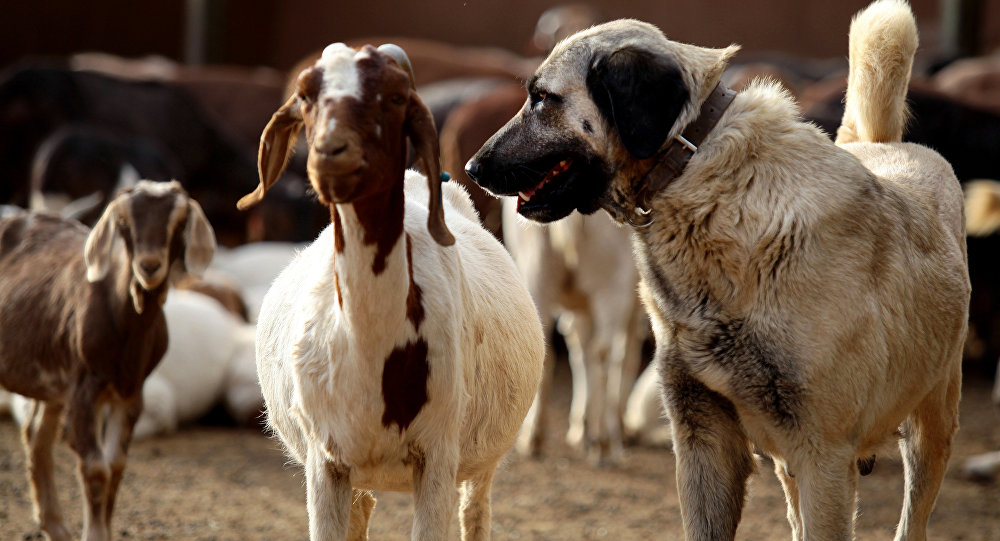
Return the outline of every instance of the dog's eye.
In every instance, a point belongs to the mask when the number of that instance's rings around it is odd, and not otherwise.
[[[531,102],[533,107],[545,101],[552,101],[555,96],[552,95],[545,91],[536,91],[531,94]]]

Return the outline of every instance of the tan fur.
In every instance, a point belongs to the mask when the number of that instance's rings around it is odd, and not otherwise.
[[[916,33],[909,23],[913,19],[905,0],[880,0],[854,17],[851,25],[849,46],[850,70],[844,117],[837,135],[838,144],[858,141],[881,142],[900,142],[907,115],[905,96],[918,41]]]
[[[967,231],[969,235],[984,236],[996,233],[1000,225],[1000,182],[992,180],[977,180],[965,183],[965,199]]]
[[[957,426],[962,354],[970,296],[961,190],[948,162],[929,148],[900,142],[904,120],[904,96],[916,41],[916,24],[905,2],[880,0],[856,18],[851,31],[851,82],[843,128],[836,146],[818,128],[802,121],[792,97],[775,83],[754,82],[737,96],[678,177],[669,180],[655,158],[635,159],[623,145],[620,128],[605,120],[581,131],[581,120],[606,119],[588,88],[593,59],[631,46],[665,58],[663,64],[680,68],[670,82],[683,84],[688,95],[661,148],[693,121],[736,48],[710,49],[670,41],[649,24],[625,20],[595,27],[563,41],[537,71],[531,83],[560,99],[540,106],[543,124],[528,106],[484,146],[469,169],[494,175],[517,167],[529,149],[545,145],[587,149],[590,161],[601,161],[611,184],[597,200],[614,218],[626,223],[635,215],[640,182],[662,186],[649,203],[651,225],[635,230],[633,245],[642,280],[641,295],[651,317],[657,344],[656,358],[672,428],[685,537],[700,540],[733,539],[740,519],[755,448],[772,456],[787,497],[793,539],[852,540],[859,471],[883,445],[899,438],[905,469],[905,498],[896,540],[923,540]],[[567,188],[561,197],[583,197],[585,190]]]

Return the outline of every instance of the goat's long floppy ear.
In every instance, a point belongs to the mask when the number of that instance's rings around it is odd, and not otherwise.
[[[116,223],[118,215],[118,204],[116,200],[112,200],[98,221],[93,227],[85,242],[84,251],[84,259],[86,266],[86,277],[89,282],[93,283],[101,280],[106,276],[110,266],[112,248],[117,228]]]
[[[433,238],[442,246],[449,246],[454,244],[455,240],[445,222],[442,198],[441,176],[439,143],[432,115],[415,91],[411,91],[411,97],[407,114],[406,129],[418,157],[424,163],[424,171],[427,177],[429,191],[428,214],[428,229]]]
[[[216,240],[213,229],[199,204],[193,199],[188,200],[188,214],[184,232],[185,249],[184,256],[184,264],[186,272],[197,277],[201,277],[213,259],[216,244]]]
[[[260,142],[258,157],[258,167],[260,179],[260,184],[253,192],[241,198],[237,203],[237,209],[245,210],[260,202],[263,198],[265,193],[277,180],[284,171],[296,142],[303,123],[300,99],[296,93],[282,106],[275,112],[263,131]]]
[[[646,50],[633,47],[626,47],[609,54],[596,57],[592,62],[586,82],[592,98],[606,120],[615,127],[626,150],[637,159],[650,158],[662,146],[674,123],[688,102],[690,93],[682,78],[680,70],[670,59]]]
[[[432,114],[416,93],[412,66],[404,50],[393,44],[383,44],[377,50],[390,56],[409,74],[411,90],[405,128],[418,157],[423,162],[429,190],[428,215],[428,230],[437,243],[443,246],[453,245],[455,241],[445,222],[442,199],[441,184],[439,141]]]

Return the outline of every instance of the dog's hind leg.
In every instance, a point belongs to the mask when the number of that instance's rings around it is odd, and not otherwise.
[[[688,541],[718,541],[734,539],[745,500],[747,480],[754,467],[750,444],[737,414],[731,402],[706,387],[681,369],[666,368],[661,364],[661,376],[665,378],[664,399],[671,421],[677,468],[676,479],[685,536]]]
[[[836,446],[826,445],[820,450],[801,455],[793,466],[799,497],[799,509],[802,521],[802,540],[849,541],[853,539],[857,489],[859,474],[855,449],[847,445]]]
[[[802,541],[802,520],[799,502],[799,496],[797,482],[793,475],[788,471],[787,466],[783,461],[775,459],[774,463],[776,475],[781,482],[786,497],[787,507],[787,516],[792,532],[792,541]]]
[[[904,464],[905,490],[902,516],[895,537],[896,541],[921,541],[926,539],[926,527],[944,475],[951,452],[952,439],[958,428],[958,407],[961,383],[961,365],[956,361],[951,377],[934,388],[922,401],[903,424],[904,439],[899,442]]]

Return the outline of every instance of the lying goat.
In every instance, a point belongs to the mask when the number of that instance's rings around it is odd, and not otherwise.
[[[309,178],[321,202],[329,207],[332,224],[281,273],[266,296],[258,319],[257,364],[270,424],[297,461],[305,466],[311,539],[364,539],[374,500],[368,490],[414,491],[413,539],[446,539],[454,509],[455,484],[463,483],[461,520],[463,539],[487,539],[490,533],[490,488],[497,463],[511,446],[539,383],[545,346],[538,315],[511,259],[499,242],[480,226],[467,194],[451,183],[441,190],[437,137],[430,114],[414,90],[409,61],[396,46],[352,48],[336,43],[311,67],[302,72],[296,94],[274,115],[262,134],[259,161],[261,185],[240,202],[241,209],[259,202],[283,170],[300,128],[306,128]],[[404,170],[408,136],[426,168],[427,177]]]
[[[142,382],[163,356],[167,343],[167,330],[161,307],[168,288],[168,275],[183,272],[200,274],[210,263],[215,245],[214,234],[201,209],[177,183],[142,182],[115,197],[91,232],[79,223],[40,213],[22,213],[0,221],[0,366],[0,386],[37,401],[22,431],[36,516],[42,530],[54,541],[73,540],[62,519],[53,477],[52,447],[63,423],[69,445],[79,458],[79,475],[85,502],[83,541],[110,540],[110,520],[134,425],[142,409]]]
[[[175,289],[169,295],[162,309],[173,338],[161,361],[144,383],[144,410],[135,427],[135,437],[139,439],[176,430],[179,426],[202,419],[217,405],[222,404],[229,415],[239,424],[249,425],[258,418],[263,407],[263,402],[256,376],[253,348],[254,326],[241,321],[213,298],[198,292]]]

